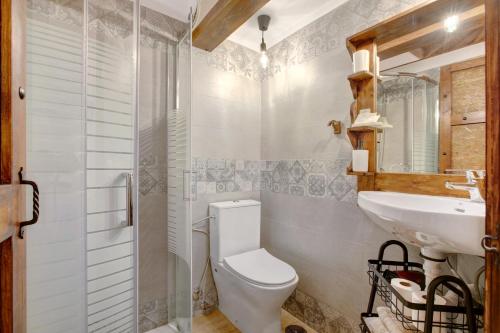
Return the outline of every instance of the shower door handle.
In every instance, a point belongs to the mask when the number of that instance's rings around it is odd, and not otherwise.
[[[24,232],[23,228],[29,225],[37,224],[40,212],[39,211],[40,206],[39,203],[39,190],[37,185],[34,181],[30,181],[23,179],[23,167],[21,167],[18,173],[19,181],[20,184],[32,186],[33,190],[33,216],[31,220],[25,221],[19,223],[19,228],[18,237],[22,239],[24,238]]]
[[[127,173],[126,176],[126,225],[129,226],[133,226],[134,223],[133,218],[133,173]]]

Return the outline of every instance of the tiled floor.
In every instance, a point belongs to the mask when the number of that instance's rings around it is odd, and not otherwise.
[[[220,311],[216,310],[209,315],[205,316],[204,315],[196,316],[193,320],[193,333],[241,333]],[[308,333],[318,333],[287,312],[282,309],[282,314],[281,318],[282,322],[282,331],[283,333],[286,326],[290,325],[299,325],[305,328]]]
[[[176,332],[167,325],[165,325],[160,327],[159,327],[152,330],[147,331],[147,333],[174,333]]]

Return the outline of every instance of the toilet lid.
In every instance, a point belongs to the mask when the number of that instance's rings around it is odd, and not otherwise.
[[[296,273],[293,267],[269,254],[265,249],[261,248],[261,249],[250,251],[240,254],[224,258],[224,265],[238,275],[243,278],[251,282],[263,285],[281,285],[286,284],[292,281],[296,278]]]

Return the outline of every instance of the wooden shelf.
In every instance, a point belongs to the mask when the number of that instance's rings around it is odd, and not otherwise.
[[[378,131],[378,128],[374,127],[361,126],[359,127],[352,127],[347,129],[349,133],[350,132],[367,132]]]
[[[377,128],[369,127],[355,127],[353,128],[348,128],[347,133],[353,149],[357,149],[361,144],[361,148],[369,151],[369,157],[368,168],[369,172],[375,172],[376,168],[376,152],[377,132]],[[362,175],[366,175],[366,173],[361,173]]]
[[[373,73],[366,71],[361,71],[363,72],[358,72],[350,75],[348,76],[348,80],[352,82],[355,81],[362,81],[373,78],[374,77]]]
[[[357,172],[353,171],[351,167],[348,167],[346,173],[348,174],[346,175],[363,176],[371,176],[375,175],[375,172]]]
[[[358,91],[359,89],[363,89],[364,91],[363,87],[371,82],[374,77],[373,73],[372,73],[368,71],[361,71],[363,72],[359,72],[349,75],[347,79],[349,80],[354,100],[358,98]]]

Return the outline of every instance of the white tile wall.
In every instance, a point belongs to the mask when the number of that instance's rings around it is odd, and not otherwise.
[[[215,51],[210,54],[200,50],[193,50],[192,130],[192,156],[197,158],[219,160],[260,160],[261,152],[261,99],[260,82],[254,78],[244,76],[219,67],[215,68],[210,57],[220,51]],[[197,200],[193,202],[193,222],[208,216],[208,202],[242,199],[259,199],[259,192],[243,192],[221,193],[216,194],[215,183],[198,182],[199,190]],[[193,254],[192,265],[193,289],[198,286],[208,254],[207,247],[207,239],[203,234],[195,233],[193,237]],[[195,305],[195,311],[199,309],[199,305]],[[255,53],[256,60],[259,55]]]

